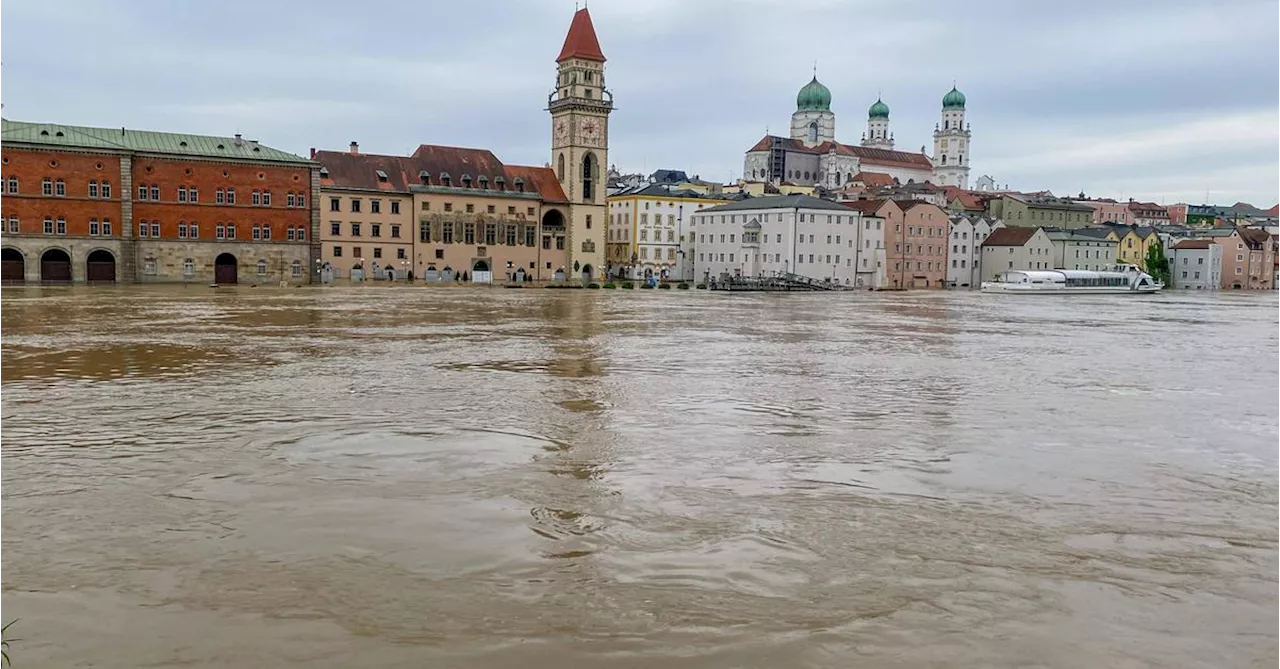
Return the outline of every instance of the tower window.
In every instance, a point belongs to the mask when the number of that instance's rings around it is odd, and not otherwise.
[[[593,153],[588,153],[583,157],[582,174],[582,187],[584,200],[594,200],[594,193],[593,189],[597,167]]]
[[[563,153],[559,154],[557,167],[558,179],[563,182],[565,178],[565,157]]]

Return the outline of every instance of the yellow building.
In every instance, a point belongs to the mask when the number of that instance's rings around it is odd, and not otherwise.
[[[692,268],[692,259],[685,259],[686,230],[692,214],[705,208],[724,204],[730,196],[713,196],[667,184],[648,184],[612,195],[608,199],[609,221],[606,246],[606,263],[609,275],[636,279],[651,276],[686,279]]]
[[[1135,265],[1146,271],[1146,257],[1151,246],[1158,242],[1159,238],[1154,228],[1139,226],[1109,226],[1113,229],[1108,239],[1114,238],[1118,245],[1116,256],[1117,262]]]

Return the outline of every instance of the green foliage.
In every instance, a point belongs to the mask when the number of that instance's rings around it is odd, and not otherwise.
[[[16,641],[20,639],[11,639],[7,638],[8,629],[19,619],[14,619],[0,628],[0,666],[11,666],[11,661],[8,652],[10,641]]]
[[[688,290],[690,286],[689,285],[689,284],[685,282],[682,282],[677,285],[677,289],[684,290]]]
[[[658,288],[662,289],[667,290],[671,289],[671,284],[667,283],[663,283],[659,284]]]
[[[621,284],[621,288],[629,290],[634,289],[635,286],[633,282],[628,281]]]
[[[697,289],[706,289],[707,285],[704,283],[698,283],[696,286]]]
[[[1149,246],[1145,260],[1146,271],[1155,279],[1167,285],[1171,284],[1171,271],[1168,259],[1165,254],[1163,245],[1158,239]]]
[[[589,289],[598,289],[600,288],[600,284],[592,282],[587,285],[588,290]]]
[[[641,289],[653,289],[653,286],[646,282],[645,283],[641,283],[639,287]]]
[[[616,284],[615,284],[611,282],[606,282],[608,283],[603,284],[603,288],[606,289],[615,289],[617,288]]]

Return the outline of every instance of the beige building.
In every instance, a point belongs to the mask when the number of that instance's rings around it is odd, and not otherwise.
[[[1053,269],[1092,270],[1103,270],[1115,264],[1118,244],[1106,230],[1089,228],[1077,230],[1053,230],[1046,233],[1053,245]]]
[[[994,229],[982,244],[982,259],[981,266],[984,280],[994,280],[1002,271],[1015,270],[1039,270],[1054,269],[1054,245],[1043,228],[1015,227],[1011,226]]]
[[[685,248],[691,225],[691,216],[705,208],[717,206],[737,198],[733,196],[708,196],[702,193],[665,184],[649,184],[615,193],[608,201],[609,219],[607,265],[609,275],[636,279],[654,276],[665,279],[692,279],[693,264]]]
[[[557,89],[549,101],[552,124],[552,167],[505,165],[490,150],[422,145],[409,156],[363,154],[354,141],[348,151],[313,151],[313,159],[321,164],[321,255],[326,276],[335,280],[356,279],[482,282],[592,280],[603,276],[607,217],[605,184],[600,166],[607,161],[608,132],[607,119],[612,109],[611,94],[604,88],[602,56],[587,9],[576,12],[558,61]]]
[[[987,212],[990,217],[1003,220],[1007,226],[1018,226],[1029,227],[1048,226],[1069,229],[1086,227],[1093,223],[1094,211],[1092,207],[1068,200],[1039,194],[1006,193],[987,201]]]

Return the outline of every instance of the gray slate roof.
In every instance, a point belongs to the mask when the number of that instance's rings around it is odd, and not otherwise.
[[[808,209],[823,209],[851,213],[851,209],[841,204],[805,195],[796,194],[790,195],[757,197],[738,201],[701,210],[700,214],[752,210]]]

